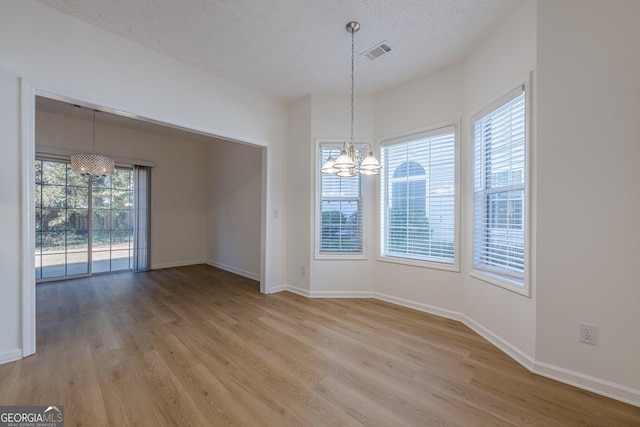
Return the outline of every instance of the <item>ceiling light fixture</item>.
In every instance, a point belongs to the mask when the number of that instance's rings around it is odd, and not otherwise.
[[[368,175],[377,175],[381,167],[379,162],[376,158],[373,153],[372,147],[369,143],[365,143],[357,150],[354,143],[354,87],[355,75],[354,60],[355,34],[360,28],[360,24],[354,20],[346,24],[346,31],[351,32],[351,118],[350,139],[344,143],[339,156],[335,161],[330,154],[327,160],[321,169],[321,172],[327,174],[336,174],[341,177],[353,177],[356,173],[357,168],[361,174]]]
[[[95,176],[105,176],[114,174],[115,166],[114,159],[106,156],[95,153],[96,140],[95,136],[96,124],[95,116],[96,110],[93,110],[93,138],[92,153],[75,153],[71,155],[71,162],[72,170],[82,175]]]

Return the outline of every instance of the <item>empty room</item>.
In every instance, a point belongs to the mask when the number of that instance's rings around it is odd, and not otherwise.
[[[640,209],[640,104],[639,1],[621,0],[223,1],[219,0],[7,0],[0,3],[0,139],[6,164],[0,171],[0,326],[0,425],[137,425],[572,426],[640,426],[640,224],[635,220]]]

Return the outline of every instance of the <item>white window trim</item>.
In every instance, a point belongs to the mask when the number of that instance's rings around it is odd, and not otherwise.
[[[468,203],[470,207],[469,223],[470,239],[468,262],[469,266],[469,276],[524,296],[530,298],[531,294],[530,272],[531,262],[531,237],[532,233],[531,214],[531,187],[530,183],[531,173],[530,169],[531,163],[531,108],[532,104],[530,87],[531,83],[531,72],[524,78],[509,87],[510,88],[487,103],[470,116],[469,129],[469,141],[471,142],[469,192]],[[513,94],[521,88],[525,95],[525,156],[524,175],[525,175],[523,208],[524,214],[523,222],[524,232],[524,270],[522,282],[510,277],[484,270],[478,270],[474,268],[475,234],[475,220],[474,216],[475,208],[474,202],[475,158],[474,125],[475,121],[492,112],[504,104],[515,98]]]
[[[329,144],[336,147],[341,147],[348,138],[315,138],[315,147],[314,166],[312,170],[314,174],[314,219],[314,260],[367,260],[366,230],[365,199],[365,186],[362,181],[361,194],[361,215],[362,243],[360,253],[342,253],[338,252],[330,253],[320,253],[321,232],[320,227],[321,192],[320,165],[320,152],[321,144]],[[355,139],[354,142],[357,150],[362,144],[369,143],[364,139]]]
[[[382,183],[379,183],[379,202],[377,207],[378,217],[377,261],[426,268],[457,272],[460,272],[460,185],[460,132],[461,118],[456,118],[451,120],[440,122],[433,125],[391,135],[382,138],[377,141],[381,151],[382,147],[411,141],[418,138],[428,137],[432,135],[439,134],[443,129],[453,127],[454,129],[454,178],[455,182],[454,187],[454,219],[455,223],[454,228],[454,262],[450,264],[431,261],[395,257],[387,255],[383,255],[382,251],[383,245],[382,241],[383,237],[381,220],[383,216],[379,214],[383,208],[383,198],[380,194],[383,189]]]

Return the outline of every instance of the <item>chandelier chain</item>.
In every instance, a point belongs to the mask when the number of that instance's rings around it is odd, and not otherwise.
[[[96,124],[95,114],[96,112],[94,108],[93,113],[93,121],[92,130],[93,136],[92,153],[95,153],[96,151],[96,136],[95,138]]]
[[[354,50],[355,28],[352,28],[351,31],[352,40],[351,41],[351,121],[350,136],[350,140],[353,145],[354,142],[354,76],[355,72],[354,63]]]

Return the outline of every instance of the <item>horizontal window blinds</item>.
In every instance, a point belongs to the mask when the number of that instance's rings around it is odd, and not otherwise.
[[[474,149],[475,153],[474,166],[474,269],[487,271],[522,281],[524,277],[525,249],[525,211],[526,135],[525,94],[521,87],[494,110],[474,120]]]
[[[402,142],[389,144],[382,147],[382,167],[381,197],[383,201],[381,215],[382,255],[409,259],[454,264],[455,220],[455,128],[449,127],[434,133],[416,135],[412,138],[403,138]]]
[[[320,174],[320,169],[329,157],[331,149],[329,145],[321,144],[319,163],[317,171],[320,181],[319,191],[320,195],[319,218],[318,224],[319,230],[319,254],[339,253],[348,254],[362,254],[362,176],[358,170],[354,177],[342,177],[332,174]],[[335,158],[338,150],[334,148],[333,157]]]

